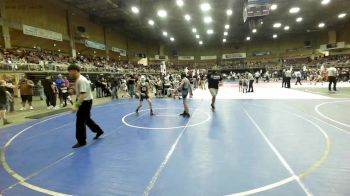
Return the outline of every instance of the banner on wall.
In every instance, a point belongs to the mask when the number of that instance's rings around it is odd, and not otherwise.
[[[194,60],[194,56],[178,56],[178,60],[184,60],[193,61]]]
[[[168,56],[160,55],[155,55],[155,60],[168,60]]]
[[[49,39],[57,41],[63,41],[63,37],[61,33],[59,33],[43,29],[30,26],[26,25],[23,24],[23,34],[29,35],[37,37],[46,38],[44,39]]]
[[[233,53],[231,54],[224,54],[222,55],[222,59],[233,59],[246,58],[246,53]]]
[[[203,60],[216,60],[217,58],[217,56],[215,55],[213,56],[201,56],[200,59]]]
[[[104,44],[99,43],[87,40],[85,40],[85,46],[91,48],[102,50],[105,50],[106,48]]]
[[[126,56],[126,50],[121,49],[119,48],[113,47],[110,49],[114,52],[118,52],[120,55],[121,56]]]
[[[271,55],[271,51],[261,51],[259,52],[253,52],[252,55],[255,56],[266,56]]]

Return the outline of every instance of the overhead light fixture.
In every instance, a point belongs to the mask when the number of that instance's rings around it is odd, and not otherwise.
[[[187,14],[184,16],[186,21],[190,21],[191,20],[191,16],[188,14]]]
[[[209,34],[209,35],[214,33],[215,32],[211,29],[209,29],[208,31],[207,29],[207,34]]]
[[[275,39],[279,36],[276,34],[274,34],[273,37]]]
[[[224,36],[227,36],[228,34],[229,33],[225,31],[224,34]]]
[[[298,17],[296,20],[296,22],[300,22],[304,19],[302,17]]]
[[[225,29],[229,29],[230,27],[230,25],[226,24],[225,27]]]
[[[204,23],[208,24],[212,22],[212,18],[210,16],[206,16],[205,18],[204,16]]]
[[[199,41],[199,44],[202,45],[203,43],[203,41]]]
[[[166,17],[167,16],[167,12],[164,10],[158,10],[157,15],[162,18]]]
[[[201,10],[205,12],[209,11],[211,8],[210,4],[208,3],[202,3],[200,6]]]
[[[249,37],[246,37],[246,40],[249,41],[251,40],[251,37],[247,36]]]
[[[197,34],[196,37],[196,39],[199,39],[200,37],[201,36]]]
[[[226,12],[227,15],[230,16],[231,16],[233,12],[232,11],[231,9],[228,9]]]
[[[148,24],[152,26],[155,24],[153,20],[149,19],[151,20],[148,20]]]
[[[163,31],[163,36],[167,37],[166,36],[169,34],[165,31]]]
[[[252,33],[256,33],[257,31],[257,29],[253,29],[252,32]]]
[[[331,2],[330,1],[330,0],[322,0],[321,3],[322,5],[326,5]]]
[[[132,6],[131,9],[133,13],[138,14],[139,13],[139,9],[135,6]]]
[[[278,4],[272,4],[270,8],[272,10],[276,10],[278,6],[276,5]]]
[[[184,4],[183,0],[177,0],[176,3],[179,7],[182,7]]]
[[[338,16],[338,18],[343,18],[348,14],[344,13],[340,13]]]
[[[325,23],[321,22],[323,23],[319,23],[318,27],[321,28],[325,27]]]
[[[280,23],[276,23],[272,26],[275,28],[279,28],[283,25]]]
[[[196,28],[192,28],[192,32],[195,33],[197,32],[197,29]]]
[[[300,10],[300,8],[298,7],[293,7],[288,11],[293,14],[294,14],[299,12]]]
[[[225,39],[223,39],[224,44],[227,40]]]
[[[171,36],[170,41],[174,42],[175,40],[173,36],[172,38]]]
[[[287,31],[291,28],[289,26],[285,26],[284,29],[286,31]]]

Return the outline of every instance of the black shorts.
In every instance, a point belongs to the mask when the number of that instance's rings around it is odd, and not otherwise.
[[[140,99],[140,101],[143,101],[144,99],[148,100],[149,98],[149,96],[148,95],[142,96],[141,94]]]
[[[186,89],[187,90],[182,90],[182,98],[185,99],[187,98],[188,94],[188,90]]]
[[[6,110],[7,108],[7,104],[4,102],[0,102],[0,111]]]
[[[27,102],[25,101],[32,102],[32,95],[21,95],[22,102]]]

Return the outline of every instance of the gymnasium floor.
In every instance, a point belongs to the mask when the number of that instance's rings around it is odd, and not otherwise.
[[[190,103],[192,117],[187,120],[177,115],[182,112],[182,100],[159,99],[153,100],[156,116],[150,117],[147,104],[139,115],[133,114],[138,100],[122,100],[93,107],[93,118],[101,125],[105,132],[101,139],[93,141],[93,134],[88,131],[88,146],[78,149],[70,148],[75,142],[75,115],[68,112],[0,130],[1,157],[0,188],[2,195],[25,196],[48,195],[81,195],[85,196],[110,195],[160,195],[165,196],[260,195],[350,195],[350,119],[349,115],[350,99],[341,99],[319,94],[314,94],[298,89],[283,89],[272,86],[267,88],[263,83],[256,87],[254,94],[241,94],[228,83],[220,90],[214,113],[210,108],[210,94],[206,91],[198,90]]]

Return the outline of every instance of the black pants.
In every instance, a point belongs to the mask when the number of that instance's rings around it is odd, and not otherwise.
[[[63,100],[64,106],[63,104],[64,107],[67,106],[68,95],[70,94],[67,93],[62,93]]]
[[[50,105],[54,107],[56,106],[56,95],[53,93],[44,92],[46,97],[46,103],[49,108]]]
[[[256,79],[256,83],[258,83],[259,79],[259,77],[254,78]]]
[[[249,83],[249,87],[248,92],[254,92],[253,86],[254,80],[250,80]]]
[[[88,100],[90,101],[84,101],[80,107],[79,108],[77,113],[76,126],[76,138],[78,142],[78,143],[83,145],[86,144],[86,126],[88,126],[92,132],[97,133],[102,132],[102,130],[99,125],[96,124],[91,118],[91,114],[92,100]]]
[[[329,91],[331,91],[331,86],[333,82],[333,90],[336,91],[336,85],[337,81],[336,77],[332,76],[330,76],[328,77],[329,83]]]
[[[298,82],[301,86],[302,85],[301,82],[301,78],[299,77],[297,77],[297,80],[295,84],[296,86]]]
[[[291,77],[286,77],[285,80],[286,80],[285,83],[285,88],[291,88]]]

